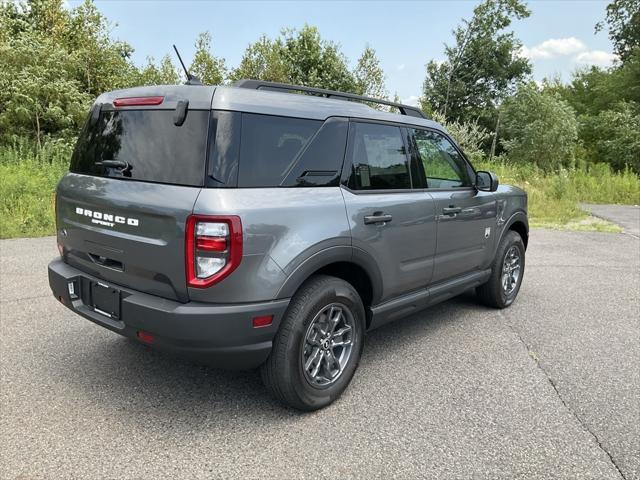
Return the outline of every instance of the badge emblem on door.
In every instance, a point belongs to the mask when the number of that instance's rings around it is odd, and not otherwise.
[[[485,239],[488,239],[491,233],[491,227],[486,227],[485,230],[484,235]]]

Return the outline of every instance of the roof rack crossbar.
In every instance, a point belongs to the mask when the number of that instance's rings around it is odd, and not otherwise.
[[[327,98],[331,98],[380,104],[397,108],[402,115],[422,118],[426,118],[425,114],[417,107],[355,94],[305,86],[288,84],[276,82],[272,82],[249,79],[243,79],[235,82],[233,86],[241,88],[260,90],[260,89],[273,90],[296,91],[309,93],[322,96]]]

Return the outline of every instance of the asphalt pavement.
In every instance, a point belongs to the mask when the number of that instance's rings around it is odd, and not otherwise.
[[[640,206],[636,205],[605,205],[583,204],[580,206],[585,210],[589,212],[594,216],[617,224],[622,227],[625,232],[640,238]]]
[[[368,334],[360,368],[341,400],[321,411],[305,415],[282,407],[267,394],[256,372],[224,372],[171,357],[106,331],[63,308],[49,293],[45,264],[57,254],[54,238],[2,240],[0,248],[0,479],[105,478],[387,478],[549,478],[640,479],[640,241],[629,234],[531,231],[524,284],[515,305],[501,312],[480,306],[468,294]]]

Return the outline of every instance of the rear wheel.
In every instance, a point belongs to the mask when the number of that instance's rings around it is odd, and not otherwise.
[[[480,299],[486,305],[497,308],[505,308],[511,305],[515,299],[519,291],[523,279],[525,264],[525,250],[523,241],[519,234],[514,231],[508,231],[502,239],[498,247],[495,258],[492,265],[492,272],[488,281],[483,285],[477,288],[477,292]]]
[[[363,345],[365,315],[362,301],[352,285],[338,278],[318,275],[308,280],[293,297],[275,338],[271,354],[261,369],[262,378],[268,389],[282,402],[297,409],[309,411],[319,409],[333,402],[347,387],[358,365]]]

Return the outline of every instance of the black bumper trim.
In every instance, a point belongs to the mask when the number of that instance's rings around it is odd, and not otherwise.
[[[140,292],[99,279],[68,265],[61,259],[55,259],[48,266],[49,283],[55,297],[71,310],[99,325],[125,336],[136,339],[139,329],[154,335],[153,347],[177,353],[220,367],[235,369],[245,369],[257,367],[265,361],[271,350],[273,338],[289,303],[289,299],[247,304],[211,304],[196,302],[182,303]],[[71,299],[67,284],[74,280],[80,288],[92,281],[99,281],[119,289],[122,293],[120,309],[120,319],[112,319],[95,311],[82,300],[83,292],[76,292],[79,298]],[[252,318],[264,315],[273,315],[273,323],[268,327],[252,328]]]

